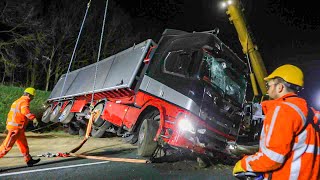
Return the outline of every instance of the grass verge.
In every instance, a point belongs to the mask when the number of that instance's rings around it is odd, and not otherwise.
[[[9,86],[6,86],[0,85],[0,133],[4,132],[6,124],[7,115],[10,109],[11,104],[17,99],[22,96],[23,92],[25,88]],[[44,110],[44,105],[46,101],[50,94],[50,92],[43,91],[37,90],[36,95],[33,101],[31,101],[30,108],[31,112],[36,115],[37,118],[40,122],[42,114]]]

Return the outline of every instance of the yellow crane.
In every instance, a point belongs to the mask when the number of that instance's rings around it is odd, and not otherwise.
[[[247,57],[250,71],[250,76],[253,92],[255,97],[259,96],[257,82],[262,96],[266,95],[267,90],[265,84],[264,79],[267,75],[267,72],[261,56],[256,45],[254,43],[248,29],[244,16],[243,12],[243,8],[239,0],[225,0],[222,5],[228,10],[226,12],[229,17],[229,21],[233,24],[237,32],[239,40],[241,44],[243,52]]]

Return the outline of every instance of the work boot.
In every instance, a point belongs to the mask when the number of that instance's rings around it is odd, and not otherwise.
[[[35,164],[41,161],[39,160],[41,159],[31,159],[27,162],[27,166],[30,167],[31,167]]]

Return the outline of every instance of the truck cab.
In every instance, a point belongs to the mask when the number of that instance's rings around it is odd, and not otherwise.
[[[243,118],[243,105],[245,101],[247,82],[247,66],[240,58],[213,33],[203,32],[197,32],[189,33],[182,31],[167,29],[164,32],[149,66],[140,89],[143,92],[149,95],[155,96],[168,103],[181,108],[181,113],[167,111],[168,118],[167,122],[174,122],[180,125],[174,127],[164,124],[164,137],[168,138],[167,142],[180,147],[179,141],[187,143],[192,142],[188,147],[201,147],[201,152],[217,151],[226,152],[226,147],[229,141],[236,141],[240,125]],[[169,117],[175,117],[174,121],[169,120]],[[184,116],[179,120],[178,116]]]

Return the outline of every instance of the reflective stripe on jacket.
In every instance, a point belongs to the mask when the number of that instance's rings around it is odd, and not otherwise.
[[[320,132],[315,129],[312,122],[307,122],[308,107],[306,101],[292,93],[290,93],[278,99],[263,102],[262,105],[265,116],[264,122],[260,138],[259,150],[256,154],[244,157],[241,161],[241,165],[246,171],[261,172],[265,172],[265,176],[266,178],[271,171],[272,174],[272,179],[279,179],[284,180],[288,179],[293,180],[297,179],[302,180],[318,180],[320,177],[319,173],[320,161]]]
[[[10,130],[20,129],[25,128],[28,122],[28,118],[29,119],[31,120],[35,118],[35,115],[30,113],[29,104],[30,106],[30,98],[27,96],[22,96],[14,102],[11,106],[11,108],[8,114],[7,121],[7,129]]]

